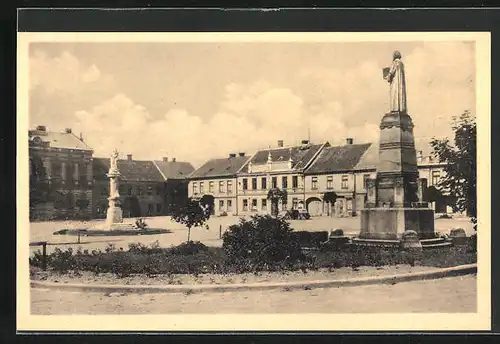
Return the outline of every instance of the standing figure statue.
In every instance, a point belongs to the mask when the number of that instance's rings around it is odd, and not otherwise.
[[[406,87],[404,65],[401,59],[401,54],[398,50],[393,53],[393,61],[391,66],[383,69],[383,75],[384,79],[388,81],[390,85],[390,92],[389,111],[394,112],[400,112],[405,113],[407,112],[406,91]]]
[[[115,171],[119,168],[117,166],[117,162],[119,155],[117,149],[114,149],[114,150],[111,156],[110,165],[110,169],[111,171]]]

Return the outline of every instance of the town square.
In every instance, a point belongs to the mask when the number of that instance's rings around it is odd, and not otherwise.
[[[26,60],[29,66],[29,117],[26,137],[29,229],[24,228],[29,265],[29,310],[35,316],[71,315],[232,314],[444,314],[479,313],[478,238],[485,230],[478,215],[476,127],[476,44],[467,40],[422,41],[418,40],[357,42],[290,41],[260,42],[215,41],[191,42],[30,42]]]

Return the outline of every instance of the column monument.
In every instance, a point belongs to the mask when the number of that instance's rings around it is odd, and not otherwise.
[[[394,51],[392,65],[383,69],[383,77],[389,84],[389,110],[382,118],[380,128],[379,157],[376,178],[368,181],[368,191],[366,208],[361,210],[361,230],[358,239],[365,240],[378,239],[399,241],[405,231],[411,230],[416,232],[420,239],[434,238],[434,212],[417,197],[419,177],[413,131],[414,125],[408,113],[407,104],[406,83],[404,65],[400,51]]]

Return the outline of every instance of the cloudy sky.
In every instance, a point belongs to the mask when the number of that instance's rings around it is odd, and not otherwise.
[[[94,156],[107,156],[115,147],[123,154],[132,153],[135,159],[159,159],[163,156],[191,162],[197,166],[209,158],[227,156],[229,152],[251,151],[274,144],[282,138],[287,146],[308,138],[308,127],[313,143],[327,140],[332,144],[342,144],[346,137],[353,137],[356,143],[378,140],[378,125],[388,106],[388,85],[382,78],[381,69],[390,64],[393,50],[400,50],[406,67],[408,107],[415,124],[415,137],[450,136],[450,119],[467,109],[475,112],[475,79],[474,44],[466,42],[437,42],[275,43],[166,43],[31,43],[29,51],[29,93],[30,127],[45,125],[51,130],[62,130],[69,126],[77,135],[82,132],[85,140],[95,151]]]

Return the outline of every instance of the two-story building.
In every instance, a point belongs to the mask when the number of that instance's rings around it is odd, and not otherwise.
[[[335,146],[325,147],[310,166],[305,172],[305,202],[307,209],[311,216],[326,215],[332,215],[337,217],[348,216],[355,216],[358,210],[364,207],[366,191],[366,180],[375,177],[375,172],[374,165],[370,163],[373,155],[372,143],[354,144],[352,138],[348,138],[346,144],[342,146]],[[325,193],[334,193],[337,198],[334,204],[325,201]]]
[[[345,145],[325,148],[305,172],[306,206],[311,216],[324,215],[330,215],[338,217],[356,216],[360,209],[365,207],[367,192],[367,180],[376,178],[376,168],[378,161],[378,152],[379,148],[377,143],[370,143],[354,144],[352,138],[348,138]],[[434,186],[439,190],[439,181],[444,175],[443,164],[432,158],[428,144],[418,141],[420,148],[426,150],[428,154],[424,154],[422,149],[417,151],[417,158],[419,177],[425,180],[426,187]],[[437,213],[451,212],[449,205],[454,201],[450,196],[443,195],[430,203]],[[337,197],[335,203],[331,204],[324,201],[327,192],[333,192]]]
[[[189,175],[188,198],[200,198],[205,195],[209,195],[214,197],[215,215],[225,214],[234,215],[238,215],[237,198],[237,174],[250,158],[244,153],[236,154],[232,153],[226,158],[219,158],[209,160]]]
[[[121,175],[119,181],[120,204],[122,208],[124,217],[158,216],[164,214],[165,208],[164,200],[165,196],[165,180],[160,171],[153,161],[134,160],[130,154],[124,159],[118,159],[117,165]],[[106,175],[109,170],[110,162],[110,158],[93,158],[93,164],[94,186],[93,193],[94,203],[93,214],[93,218],[105,218],[108,205],[109,189],[109,180]]]
[[[91,217],[92,201],[92,179],[93,175],[92,164],[92,150],[84,141],[82,137],[77,137],[69,127],[63,132],[48,131],[45,126],[37,126],[35,130],[28,130],[30,167],[29,171],[30,193],[30,220],[66,219],[70,218],[85,219]]]
[[[175,157],[169,161],[168,157],[163,157],[163,160],[154,160],[153,162],[161,174],[164,180],[164,186],[163,215],[170,215],[172,207],[177,204],[182,204],[188,199],[188,182],[187,177],[194,171],[194,167],[188,162],[177,161]]]
[[[280,201],[279,210],[296,209],[304,206],[305,197],[304,190],[304,172],[315,159],[322,150],[329,146],[328,142],[320,144],[312,144],[307,140],[302,141],[302,145],[285,147],[281,139],[276,147],[257,151],[252,157],[237,174],[237,186],[238,194],[237,198],[238,206],[238,214],[267,213],[271,213],[271,206],[270,202],[267,198],[268,193],[271,188],[278,188],[287,192],[287,202]]]

